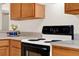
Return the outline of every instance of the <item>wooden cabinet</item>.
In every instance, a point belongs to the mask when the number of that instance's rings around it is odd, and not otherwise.
[[[29,18],[27,17],[31,18],[29,17],[34,17],[35,15],[34,16],[35,12],[34,13],[35,9],[34,4],[30,4],[28,3],[26,4],[22,4],[22,18]]]
[[[79,3],[65,3],[64,8],[65,6],[65,14],[72,14],[76,15],[79,14]]]
[[[9,40],[7,39],[0,39],[0,47],[4,46],[3,47],[9,46]]]
[[[0,56],[9,56],[9,47],[0,47]]]
[[[10,46],[13,47],[20,48],[21,50],[21,41],[17,40],[10,40]]]
[[[9,40],[2,40],[4,39],[0,40],[0,56],[9,56]]]
[[[10,40],[10,56],[21,56],[21,41],[15,40]]]
[[[43,19],[45,16],[45,6],[40,4],[30,3],[12,3],[10,4],[10,8],[11,12],[10,10],[10,16],[12,20],[17,20],[30,19]]]
[[[21,56],[21,41],[16,40],[12,39],[14,40],[10,39],[1,39],[0,42],[0,56]]]
[[[10,47],[10,56],[21,56],[21,49],[14,47]]]
[[[16,19],[20,19],[21,14],[19,13],[21,12],[20,8],[21,10],[20,3],[16,4],[18,3],[13,4],[15,3],[12,3],[10,8],[11,10],[10,14],[11,13],[10,15],[11,19],[15,20]]]
[[[60,46],[54,46],[56,45],[52,46],[52,56],[79,56],[79,49],[66,47]]]

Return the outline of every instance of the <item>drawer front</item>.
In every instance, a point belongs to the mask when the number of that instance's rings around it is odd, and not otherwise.
[[[77,50],[72,48],[60,47],[53,47],[53,50],[52,55],[57,56],[79,56],[79,52],[77,48]],[[72,49],[73,49],[73,50],[72,51]]]
[[[21,48],[21,41],[17,40],[10,40],[10,44],[12,44],[10,46],[12,47]]]
[[[0,42],[0,46],[9,46],[9,40],[3,39],[1,39]]]

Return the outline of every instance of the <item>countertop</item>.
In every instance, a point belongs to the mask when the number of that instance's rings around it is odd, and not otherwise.
[[[29,41],[29,39],[36,39],[37,40],[37,39],[42,37],[38,36],[37,36],[36,32],[35,34],[33,33],[28,33],[24,35],[17,36],[11,37],[13,36],[9,36],[5,33],[0,33],[0,40],[4,39],[8,39],[19,40],[22,42],[30,43],[35,44],[43,45],[50,46],[50,43],[46,43],[44,42],[45,40],[34,41]]]
[[[38,33],[24,33],[19,36],[13,36],[15,37],[9,36],[5,33],[0,33],[0,40],[4,39],[8,39],[19,40],[22,42],[30,43],[35,44],[43,45],[50,46],[50,43],[45,43],[44,41],[46,40],[33,41],[29,41],[29,39],[34,39],[38,40],[36,39],[41,38],[40,34]],[[49,40],[48,39],[48,41],[49,41]]]
[[[31,33],[33,34],[29,33],[26,33],[28,34],[24,35],[13,37],[7,36],[7,34],[5,33],[0,33],[0,40],[3,39],[8,39],[21,40],[23,42],[25,42],[37,44],[48,45],[52,45],[50,46],[55,45],[62,46],[66,47],[77,48],[79,49],[79,40],[74,39],[74,40],[63,41],[57,42],[48,43],[44,43],[45,40],[36,42],[31,41],[33,42],[27,40],[30,39],[36,39],[40,37],[41,36],[37,36],[38,32],[37,34]]]
[[[9,36],[5,33],[0,33],[0,40],[3,39],[12,39],[16,40],[29,39],[33,38],[31,39],[36,38],[38,38],[32,35],[28,34],[25,36],[26,35],[16,36],[12,37],[14,36]]]
[[[61,46],[65,47],[74,48],[78,48],[79,50],[79,40],[70,40],[68,41],[64,41],[56,42],[52,42],[51,45]]]

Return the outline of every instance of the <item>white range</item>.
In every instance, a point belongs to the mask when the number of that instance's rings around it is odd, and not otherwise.
[[[43,33],[41,38],[34,38],[22,39],[21,41],[23,42],[35,44],[41,45],[45,45],[50,46],[51,44],[50,45],[51,41],[54,42],[55,42],[56,39],[56,42],[60,40],[63,41],[71,40],[71,36],[61,35],[44,35]]]
[[[22,39],[22,51],[23,51],[22,55],[27,55],[27,56],[31,55],[29,56],[38,55],[46,56],[53,55],[51,53],[52,49],[51,51],[51,45],[52,47],[51,43],[56,42],[63,41],[72,40],[74,38],[73,35],[73,26],[71,25],[69,26],[44,26],[42,32],[41,37],[39,38],[34,38]],[[26,52],[27,52],[27,53],[26,54]],[[31,53],[30,54],[30,52],[31,52]]]

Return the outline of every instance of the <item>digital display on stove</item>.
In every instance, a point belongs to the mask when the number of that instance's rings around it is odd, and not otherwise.
[[[73,36],[74,32],[73,28],[74,29],[73,25],[63,25],[61,26],[43,26],[42,33],[45,34],[49,34],[54,35],[52,34],[57,35],[72,35]]]

